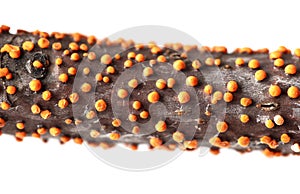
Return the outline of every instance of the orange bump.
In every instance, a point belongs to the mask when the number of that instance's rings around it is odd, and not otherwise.
[[[233,94],[229,92],[225,92],[225,94],[223,96],[223,100],[226,102],[231,102],[233,99]]]
[[[300,93],[300,92],[299,88],[295,86],[292,86],[288,88],[287,93],[289,97],[295,99],[299,97]]]
[[[137,116],[133,114],[129,114],[128,116],[128,120],[131,122],[133,122],[137,121]]]
[[[275,126],[274,122],[270,119],[269,119],[265,121],[265,126],[270,129],[274,127]]]
[[[294,52],[294,55],[298,57],[300,57],[300,48],[296,48]]]
[[[252,99],[243,97],[242,99],[241,97],[240,104],[245,107],[246,107],[251,105],[252,103]]]
[[[265,79],[267,76],[266,72],[263,70],[259,70],[255,72],[255,78],[257,81],[261,81]]]
[[[185,62],[181,60],[176,60],[175,62],[174,60],[173,67],[176,71],[180,71],[185,69],[186,67]]]
[[[169,88],[173,88],[176,82],[177,81],[173,78],[168,78],[167,83],[167,87]]]
[[[35,104],[31,106],[31,112],[34,114],[39,114],[41,110],[39,106],[36,104]]]
[[[284,69],[285,73],[291,75],[293,75],[297,73],[297,68],[294,64],[291,64],[287,65]]]
[[[6,121],[2,118],[0,118],[0,128],[2,128],[6,125]]]
[[[274,121],[276,125],[283,125],[284,123],[284,118],[280,115],[275,115],[274,117]]]
[[[269,55],[269,58],[272,60],[274,60],[282,57],[282,53],[279,51],[273,51],[275,52],[271,52]]]
[[[1,109],[3,110],[7,110],[11,107],[9,103],[7,102],[2,102],[1,105]]]
[[[246,123],[249,122],[250,119],[248,115],[246,114],[241,114],[240,116],[240,120],[242,123]]]
[[[201,65],[200,61],[198,60],[194,60],[192,63],[192,65],[193,69],[197,70],[200,69]]]
[[[158,79],[156,82],[156,87],[159,89],[164,89],[166,87],[167,83],[164,79]]]
[[[218,121],[216,125],[217,131],[221,133],[223,133],[227,131],[228,129],[228,124],[224,121]]]
[[[249,137],[244,136],[241,136],[240,138],[239,136],[238,143],[241,147],[246,147],[250,144],[250,140]]]
[[[186,85],[189,86],[193,86],[191,87],[198,85],[198,78],[195,76],[190,76],[186,78]]]
[[[92,87],[89,83],[83,83],[81,87],[81,91],[85,93],[87,93],[91,91]]]
[[[238,85],[236,81],[232,80],[228,82],[227,85],[227,90],[230,92],[236,92],[238,89]]]
[[[115,127],[120,127],[121,125],[121,120],[119,119],[115,119],[112,121],[112,125]]]
[[[73,139],[74,143],[78,144],[82,144],[83,143],[83,139],[79,137],[76,137]]]
[[[156,131],[161,132],[162,132],[166,131],[167,127],[167,123],[166,125],[165,121],[158,121],[155,126]]]
[[[239,66],[243,66],[245,63],[244,59],[239,57],[235,60],[235,65]]]
[[[41,135],[43,135],[47,133],[47,129],[43,127],[41,127],[37,129],[37,133]]]
[[[130,59],[135,59],[136,55],[134,52],[130,52],[127,54],[127,58]]]
[[[112,140],[117,140],[121,137],[120,133],[116,132],[112,132],[109,134],[109,138]]]
[[[52,48],[57,51],[61,50],[62,46],[60,42],[55,42],[52,44]]]
[[[22,46],[23,50],[31,52],[29,51],[32,51],[34,48],[34,43],[30,41],[27,41],[23,42]]]
[[[100,62],[105,65],[107,65],[111,64],[112,60],[112,58],[109,54],[105,54],[101,56]]]
[[[173,140],[179,143],[181,143],[184,139],[185,137],[183,133],[179,131],[177,131],[173,133],[172,136]]]
[[[149,115],[149,113],[148,112],[144,110],[144,112],[143,110],[140,114],[140,118],[145,119],[147,119]]]
[[[5,44],[1,49],[0,51],[1,53],[6,52],[8,53],[10,57],[15,59],[20,57],[21,53],[20,48],[17,46],[16,46],[9,44]]]
[[[185,141],[183,142],[184,148],[189,149],[196,149],[198,145],[198,144],[197,140],[192,140],[190,141]]]
[[[152,73],[154,73],[152,68],[151,67],[147,67],[145,68],[144,68],[143,72],[143,76],[148,77],[152,75],[154,74]]]
[[[184,104],[189,102],[190,100],[190,96],[188,92],[184,91],[180,92],[178,95],[178,99],[179,103]]]
[[[47,90],[43,92],[42,95],[42,99],[46,101],[49,101],[51,99],[52,95],[50,91],[48,90]]]
[[[100,99],[95,102],[95,107],[98,112],[102,112],[106,110],[107,106],[106,102],[102,99]]]
[[[50,135],[54,137],[59,136],[61,133],[61,129],[60,129],[56,127],[51,127],[49,130]]]
[[[45,38],[40,38],[38,41],[38,46],[43,49],[48,48],[50,44],[49,40]]]
[[[40,114],[41,118],[45,119],[45,120],[51,117],[51,112],[48,110],[43,110]]]
[[[135,60],[138,62],[142,62],[146,59],[145,58],[143,54],[138,54],[135,56]]]
[[[289,143],[291,138],[290,138],[288,134],[282,134],[280,138],[281,142],[284,143]]]
[[[69,95],[69,98],[70,102],[74,104],[74,103],[78,102],[79,98],[79,94],[77,93],[73,93]]]
[[[43,67],[43,65],[40,61],[36,60],[32,63],[33,67],[34,67],[38,69]]]
[[[30,90],[31,90],[35,92],[39,91],[42,87],[42,84],[40,80],[34,79],[30,81],[29,86]]]
[[[68,105],[69,104],[67,100],[65,99],[60,99],[58,102],[58,107],[62,109],[66,108]]]
[[[128,61],[127,59],[124,63],[124,66],[125,68],[129,68],[133,66],[133,62],[132,61],[128,59]]]
[[[284,65],[284,60],[281,58],[277,58],[279,59],[275,59],[274,62],[274,66],[279,67],[283,67]]]
[[[205,85],[204,89],[203,90],[204,93],[208,95],[212,94],[213,90],[213,87],[210,85]]]
[[[139,101],[134,101],[132,107],[134,108],[132,109],[139,110],[141,107],[141,102]]]
[[[155,91],[154,91],[150,93],[149,93],[147,97],[148,101],[151,103],[157,103],[159,101],[160,97],[159,93]]]
[[[248,66],[248,67],[252,69],[256,69],[260,67],[260,64],[258,60],[254,59],[253,59],[249,61]]]
[[[269,89],[269,94],[273,97],[278,97],[281,93],[281,88],[277,85],[271,85]]]
[[[124,89],[119,89],[117,93],[118,97],[122,99],[126,98],[128,95],[128,91]]]
[[[151,137],[149,141],[150,145],[155,148],[161,146],[162,144],[162,140],[160,138],[156,137]]]
[[[65,73],[63,73],[59,75],[58,80],[63,83],[66,83],[68,80],[68,75]]]
[[[80,55],[77,53],[72,53],[70,57],[70,58],[72,61],[76,61],[80,60]]]
[[[101,73],[97,73],[95,76],[96,81],[100,82],[101,81],[103,80],[103,77]]]
[[[59,66],[63,63],[63,62],[62,58],[58,57],[57,59],[56,57],[55,64]]]
[[[157,57],[157,61],[162,63],[167,61],[166,57],[162,55],[161,55]]]
[[[74,51],[80,50],[79,49],[79,47],[77,43],[73,42],[72,42],[70,43],[69,44],[69,48]]]
[[[6,91],[7,93],[12,95],[16,93],[16,87],[14,86],[7,86]]]
[[[20,122],[16,123],[16,128],[20,130],[23,130],[25,128],[25,124],[23,122]]]
[[[68,70],[68,74],[72,76],[76,75],[77,71],[78,70],[74,67],[69,67]]]

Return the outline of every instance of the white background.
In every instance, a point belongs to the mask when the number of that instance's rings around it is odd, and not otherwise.
[[[224,151],[218,156],[208,155],[204,157],[198,157],[196,153],[186,153],[173,162],[162,168],[146,172],[130,172],[118,170],[107,165],[98,160],[83,146],[76,145],[72,143],[62,146],[55,140],[45,144],[35,139],[25,139],[23,143],[16,143],[14,138],[3,135],[0,139],[0,193],[74,193],[145,193],[197,193],[282,193],[297,192],[300,157],[267,158],[260,153],[254,153],[242,155],[232,151]],[[194,37],[204,45],[225,45],[231,50],[237,47],[249,46],[255,48],[268,47],[272,50],[281,45],[285,45],[292,49],[300,47],[299,8],[295,1],[253,1],[245,3],[241,1],[198,1],[160,1],[153,0],[146,3],[139,1],[115,1],[111,0],[99,2],[90,0],[72,1],[12,1],[1,1],[0,18],[0,24],[5,24],[11,26],[13,30],[20,28],[32,31],[38,29],[45,31],[79,32],[89,35],[93,34],[100,38],[105,37],[120,30],[134,26],[150,24],[155,25],[164,25],[182,30]]]

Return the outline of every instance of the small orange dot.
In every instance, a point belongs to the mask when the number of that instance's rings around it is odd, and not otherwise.
[[[120,127],[121,125],[121,120],[119,119],[115,119],[112,121],[112,125],[115,127]]]
[[[252,69],[256,69],[260,67],[260,64],[258,60],[254,59],[250,60],[248,63],[248,67]]]
[[[239,136],[238,143],[241,147],[246,147],[250,144],[250,140],[249,137],[241,136],[240,138]]]
[[[255,78],[257,81],[261,81],[265,79],[267,76],[266,72],[263,70],[259,70],[255,72]]]
[[[197,85],[198,83],[198,78],[195,76],[190,76],[186,78],[186,85],[188,86],[192,86],[192,87]]]
[[[70,58],[72,61],[76,61],[80,60],[80,55],[77,53],[72,53]]]
[[[122,99],[126,98],[128,95],[128,91],[124,89],[119,89],[117,93],[118,97]]]
[[[55,42],[52,44],[52,48],[57,51],[61,50],[62,46],[60,42]]]
[[[97,73],[95,77],[96,81],[98,81],[99,82],[103,80],[103,77],[101,73]]]
[[[134,108],[132,109],[139,110],[141,107],[141,102],[139,101],[134,101],[132,107]]]
[[[282,57],[282,53],[278,51],[273,51],[275,52],[272,52],[269,54],[269,58],[272,60],[274,60]]]
[[[62,83],[66,83],[68,80],[68,75],[65,73],[63,73],[59,75],[58,80],[62,82]]]
[[[185,141],[183,142],[184,148],[189,149],[196,149],[198,145],[198,144],[197,140],[192,140],[190,141]]]
[[[88,58],[91,62],[92,61],[96,59],[96,54],[93,52],[89,52],[88,54]]]
[[[269,89],[269,94],[273,97],[278,97],[281,93],[281,88],[277,85],[271,85]]]
[[[216,125],[217,131],[221,133],[223,133],[227,131],[228,129],[228,124],[224,121],[218,121]]]
[[[167,83],[164,79],[158,79],[156,82],[156,87],[159,89],[164,89],[166,87]]]
[[[39,114],[41,110],[39,106],[36,104],[35,104],[31,106],[31,112],[34,114]]]
[[[3,128],[6,124],[5,120],[2,118],[0,118],[0,128]]]
[[[34,79],[32,80],[31,80],[29,84],[30,90],[34,91],[35,92],[39,91],[42,87],[42,84],[40,80]]]
[[[162,52],[160,51],[162,51],[160,47],[156,46],[153,46],[151,49],[151,53],[154,54],[158,54]]]
[[[134,122],[137,121],[137,116],[133,114],[129,114],[128,119],[130,122]]]
[[[44,49],[49,47],[50,43],[48,39],[44,38],[40,38],[38,41],[38,44],[40,48]]]
[[[248,115],[246,114],[241,114],[240,116],[240,120],[242,123],[246,123],[249,122],[250,119]]]
[[[155,91],[152,91],[154,92],[149,93],[147,98],[150,103],[157,103],[159,101],[160,97],[159,93]]]
[[[89,110],[86,114],[86,118],[90,120],[91,119],[95,118],[96,114],[96,112],[92,110],[90,112]]]
[[[175,62],[174,60],[173,67],[176,71],[180,71],[185,69],[186,67],[185,62],[181,60],[176,60]]]
[[[86,75],[88,75],[90,72],[90,68],[89,67],[85,67],[83,70],[83,74]]]
[[[148,77],[152,75],[154,74],[152,73],[154,73],[152,68],[151,67],[147,67],[145,68],[144,68],[143,72],[143,76]]]
[[[136,79],[132,79],[128,82],[128,86],[132,88],[136,88],[138,85],[138,80]]]
[[[47,119],[51,117],[51,112],[48,110],[43,110],[43,112],[42,110],[40,114],[41,118],[42,118],[46,120]]]
[[[168,78],[167,83],[167,87],[169,88],[173,88],[176,82],[177,81],[173,78]]]
[[[103,79],[104,84],[105,83],[109,83],[110,82],[110,78],[108,76],[104,76]]]
[[[16,123],[16,125],[17,129],[22,130],[25,128],[25,124],[23,122],[20,122]]]
[[[77,144],[81,145],[83,143],[83,139],[79,137],[75,137],[73,140],[75,144]]]
[[[112,58],[109,54],[105,54],[101,57],[100,61],[102,64],[107,65],[111,64],[112,60]]]
[[[274,66],[279,67],[283,67],[284,65],[284,60],[281,58],[277,58],[279,59],[275,59],[274,62]]]
[[[63,143],[68,143],[66,142],[70,141],[71,138],[68,136],[62,136],[61,138],[60,136],[60,141]]]
[[[146,59],[145,58],[143,54],[137,54],[135,58],[136,61],[138,62],[142,62]]]
[[[300,48],[296,48],[294,52],[294,55],[298,57],[300,57]]]
[[[52,95],[50,91],[47,90],[43,92],[42,95],[42,99],[46,101],[49,101],[51,99]]]
[[[29,52],[33,50],[34,46],[34,43],[30,41],[25,41],[22,45],[23,50],[28,51],[29,51]]]
[[[69,67],[68,70],[68,74],[72,76],[76,75],[77,71],[78,70],[74,67]]]
[[[137,126],[134,126],[132,129],[132,133],[135,134],[139,134],[140,130],[141,129]]]
[[[166,131],[167,127],[167,123],[166,125],[165,121],[158,121],[155,126],[156,131],[161,132],[162,132]]]
[[[147,119],[149,115],[149,113],[148,112],[144,110],[144,112],[143,110],[140,114],[140,118],[145,119]]]
[[[235,60],[235,65],[240,66],[244,65],[245,63],[243,59],[244,58],[240,58],[240,57]]]
[[[84,51],[88,51],[89,48],[88,47],[86,44],[80,44],[80,48],[79,46],[80,50]]]
[[[16,87],[14,86],[7,86],[6,91],[7,93],[12,95],[16,93]]]
[[[289,143],[291,138],[290,138],[288,134],[282,134],[280,138],[282,143]],[[299,52],[299,54],[300,54],[300,53]]]
[[[162,140],[160,138],[156,137],[151,137],[149,141],[150,145],[155,148],[161,146],[162,144]]]
[[[2,102],[1,105],[1,109],[3,110],[7,110],[11,107],[9,103],[7,102]]]
[[[63,61],[62,58],[58,57],[60,58],[56,58],[55,63],[55,64],[59,66],[60,65],[61,65]]]
[[[66,108],[68,105],[69,104],[67,100],[65,99],[60,99],[58,102],[58,107],[62,109]]]
[[[32,63],[33,67],[34,67],[38,69],[43,67],[43,65],[40,61],[36,60]]]
[[[227,90],[230,92],[236,92],[238,89],[238,85],[236,81],[232,80],[228,82],[227,85]]]
[[[91,91],[92,87],[89,83],[83,83],[81,87],[81,91],[85,93],[87,93]]]
[[[252,99],[243,97],[242,99],[241,97],[240,104],[245,107],[246,107],[251,105],[252,103]]]
[[[163,63],[167,61],[166,57],[162,55],[161,55],[157,57],[157,61]]]
[[[8,81],[9,80],[13,78],[12,73],[8,73],[5,77]]]
[[[300,93],[300,92],[299,88],[295,86],[292,86],[288,88],[287,93],[289,97],[294,99],[299,97]]]
[[[37,133],[41,135],[43,135],[47,133],[47,129],[43,127],[41,127],[37,129]]]
[[[117,132],[112,132],[109,134],[109,138],[112,140],[117,140],[122,136]]]
[[[177,131],[173,133],[172,136],[173,140],[179,143],[181,143],[184,139],[185,137],[183,133],[179,131]]]
[[[274,127],[275,126],[274,122],[270,119],[269,119],[265,121],[265,126],[270,129]]]
[[[80,50],[79,49],[79,47],[77,43],[73,42],[72,42],[70,43],[69,44],[69,48],[74,51]]]
[[[100,99],[96,101],[95,106],[95,107],[98,112],[102,112],[106,110],[107,106],[106,102],[102,99]]]
[[[109,66],[106,68],[106,72],[109,74],[114,74],[115,72],[115,68],[113,66]]]
[[[179,103],[184,104],[190,101],[190,96],[188,92],[184,91],[180,92],[178,95],[178,99]]]
[[[274,117],[274,121],[276,125],[283,125],[284,123],[284,118],[280,115],[275,115]]]
[[[127,58],[129,59],[133,59],[137,56],[136,55],[134,52],[130,52],[127,54]]]
[[[223,96],[223,100],[226,102],[231,102],[233,99],[233,94],[229,92],[225,92]]]
[[[287,65],[284,69],[285,73],[288,74],[292,75],[296,74],[297,70],[296,66],[292,64]]]
[[[129,68],[133,66],[133,62],[132,61],[128,59],[128,61],[127,59],[124,63],[124,66],[125,68]]]
[[[55,137],[59,135],[60,135],[61,131],[59,128],[55,127],[51,127],[49,130],[50,135]]]
[[[219,100],[223,99],[223,93],[220,91],[215,91],[213,94],[213,99],[218,101]]]
[[[208,95],[212,94],[213,90],[213,87],[210,85],[205,85],[204,89],[203,90],[204,93]]]
[[[207,59],[206,57],[205,64],[208,66],[213,66],[214,64],[214,59],[210,57],[208,57]]]
[[[192,65],[193,69],[197,70],[200,69],[201,65],[200,61],[198,60],[194,60],[192,63]]]
[[[269,136],[264,136],[260,138],[260,142],[265,144],[269,144],[272,140]]]
[[[214,63],[216,66],[220,66],[222,61],[220,60],[222,59],[215,59]]]

